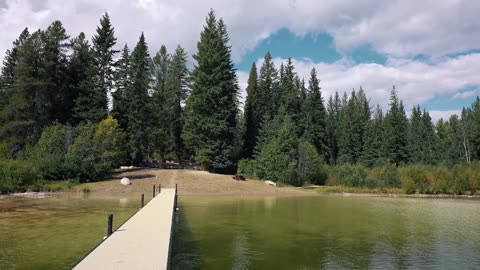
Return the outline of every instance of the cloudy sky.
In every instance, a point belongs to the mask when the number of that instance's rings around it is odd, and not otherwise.
[[[321,1],[317,0],[203,0],[36,0],[0,0],[0,51],[4,52],[25,26],[32,30],[46,27],[54,20],[61,20],[72,37],[83,31],[89,36],[93,35],[101,13],[109,12],[117,35],[119,48],[126,43],[133,47],[142,31],[145,33],[151,52],[157,51],[162,43],[172,50],[180,43],[190,54],[196,53],[196,43],[207,13],[212,7],[225,20],[231,39],[234,59],[242,88],[245,87],[248,71],[252,62],[260,63],[265,53],[270,50],[278,65],[291,55],[294,61],[297,72],[306,78],[312,67],[316,67],[320,76],[322,89],[325,97],[338,90],[344,92],[362,86],[373,103],[379,103],[386,106],[390,89],[395,84],[408,109],[417,103],[431,111],[433,119],[459,112],[463,106],[469,106],[480,90],[480,21],[477,17],[480,12],[480,0],[390,0]]]

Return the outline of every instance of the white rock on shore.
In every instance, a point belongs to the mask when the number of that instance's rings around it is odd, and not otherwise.
[[[265,184],[270,185],[276,187],[276,183],[271,181],[267,181],[269,180],[265,181]]]
[[[121,184],[126,185],[131,185],[131,180],[125,177],[120,180]]]

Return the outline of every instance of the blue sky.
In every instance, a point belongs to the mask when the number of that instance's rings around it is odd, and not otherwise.
[[[126,44],[133,47],[141,33],[145,34],[152,55],[164,44],[171,52],[180,43],[190,55],[196,53],[196,45],[208,12],[212,9],[225,20],[231,41],[233,59],[238,68],[239,84],[244,92],[251,63],[255,61],[259,67],[265,52],[270,51],[277,66],[292,56],[296,70],[301,77],[306,77],[314,66],[320,76],[323,95],[326,98],[337,90],[341,92],[363,87],[373,104],[380,104],[386,109],[388,105],[390,88],[395,85],[408,110],[416,103],[429,110],[434,120],[460,112],[463,106],[469,106],[480,90],[480,21],[478,17],[480,1],[466,0],[391,0],[332,1],[322,0],[202,0],[102,0],[51,0],[47,1],[27,0],[0,0],[0,52],[5,52],[26,26],[32,30],[45,29],[53,20],[61,20],[72,38],[84,31],[89,38],[93,35],[101,15],[108,11],[114,26],[119,48]],[[190,56],[189,62],[193,67],[194,61]]]

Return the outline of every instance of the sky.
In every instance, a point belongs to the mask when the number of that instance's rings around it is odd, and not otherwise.
[[[476,19],[480,11],[480,0],[390,0],[339,0],[335,1],[303,0],[148,0],[0,0],[0,53],[5,52],[26,26],[32,31],[39,28],[44,29],[54,20],[61,20],[70,36],[74,37],[83,31],[89,38],[93,35],[103,12],[109,12],[118,40],[117,45],[119,49],[125,44],[133,48],[141,33],[145,33],[151,54],[155,53],[164,43],[171,52],[180,43],[190,55],[196,53],[196,44],[210,9],[214,9],[217,16],[224,19],[231,39],[232,53],[243,95],[251,63],[256,62],[259,67],[266,52],[270,51],[277,66],[292,56],[297,73],[307,80],[313,66],[317,69],[324,99],[336,91],[343,92],[363,88],[373,105],[380,104],[384,109],[388,108],[390,90],[394,84],[408,111],[417,104],[429,110],[433,119],[446,118],[472,103],[480,91],[480,20]]]

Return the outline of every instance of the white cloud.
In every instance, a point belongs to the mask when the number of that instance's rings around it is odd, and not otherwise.
[[[442,118],[442,119],[447,120],[451,117],[450,116],[455,114],[457,115],[461,115],[461,110],[446,110],[444,111],[432,110],[430,111],[429,112],[430,116],[432,119],[433,123],[435,123]]]
[[[134,1],[110,0],[75,0],[70,1],[54,0],[0,0],[0,28],[3,32],[0,38],[0,51],[5,51],[26,25],[33,29],[44,28],[55,19],[60,19],[73,37],[83,30],[89,35],[93,34],[101,14],[106,11],[110,12],[120,44],[127,42],[132,46],[137,40],[140,32],[144,31],[152,50],[156,51],[163,42],[171,49],[180,43],[191,53],[195,53],[195,46],[206,15],[210,8],[214,8],[218,15],[225,19],[231,36],[234,57],[237,62],[245,52],[255,47],[258,42],[281,28],[287,28],[299,35],[307,33],[329,32],[335,39],[338,51],[347,51],[358,45],[369,44],[382,53],[402,57],[420,54],[439,56],[449,53],[455,53],[477,48],[480,43],[480,22],[477,18],[480,1],[458,0],[392,1],[370,0],[346,1],[286,0],[246,1],[234,0],[183,1],[171,0],[138,0]]]

